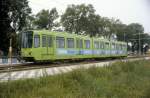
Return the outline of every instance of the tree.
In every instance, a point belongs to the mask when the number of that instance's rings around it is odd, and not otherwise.
[[[116,34],[117,36],[117,40],[121,41],[125,41],[128,42],[127,37],[127,33],[128,33],[127,29],[127,25],[125,24],[124,24],[120,23],[122,24],[117,24],[117,30]]]
[[[41,29],[42,28],[46,28],[47,30],[47,26],[49,22],[49,10],[41,10],[36,16],[35,25],[37,25],[37,27]]]
[[[0,31],[1,31],[0,34],[0,38],[1,36],[0,41],[0,50],[5,51],[6,51],[7,48],[8,50],[9,43],[8,45],[9,41],[9,39],[10,35],[9,37],[10,33],[11,29],[12,29],[10,25],[11,21],[11,19],[10,19],[8,14],[9,10],[9,4],[8,6],[9,2],[8,0],[7,1],[5,0],[1,0],[0,3],[1,8],[0,11],[0,28],[1,26]]]
[[[1,0],[0,3],[1,8],[0,11],[0,25],[2,28],[1,27],[0,37],[1,35],[0,42],[0,50],[2,50],[6,52],[8,51],[9,43],[9,39],[15,36],[16,32],[17,31],[21,31],[25,26],[26,28],[26,18],[31,11],[31,10],[28,5],[28,1],[26,0]],[[13,43],[13,47],[16,47],[15,43],[14,45]],[[12,42],[16,42],[15,40]],[[15,39],[14,37],[13,39]]]
[[[57,8],[53,8],[51,11],[47,10],[44,10],[44,9],[39,12],[36,16],[35,25],[38,25],[36,26],[40,29],[50,29],[51,30],[53,26],[55,26],[54,20],[56,20],[59,16],[58,17],[58,13],[56,9]]]
[[[53,8],[49,13],[49,20],[48,27],[51,31],[52,27],[57,26],[57,23],[54,23],[54,22],[59,16],[57,11],[56,8]]]
[[[132,45],[132,49],[133,53],[135,49],[136,50],[138,51],[139,49],[139,32],[141,37],[141,33],[142,35],[144,33],[144,29],[142,25],[138,23],[132,23],[128,25],[127,24],[125,31],[124,30],[125,34],[125,38],[127,43],[131,43]],[[142,46],[143,46],[141,43],[141,48],[142,50]]]
[[[83,4],[79,5],[69,5],[65,12],[61,17],[61,22],[63,26],[64,26],[66,31],[71,32],[75,32],[77,34],[88,34],[92,36],[97,35],[95,34],[99,33],[100,28],[98,27],[100,27],[99,20],[100,16],[95,14],[95,10],[91,4],[87,5]]]
[[[33,15],[29,15],[27,18],[26,23],[27,21],[27,26],[25,27],[29,30],[30,29],[35,29],[35,25],[34,24],[35,20],[35,16]]]
[[[102,17],[100,21],[101,22],[101,26],[102,30],[101,30],[104,37],[108,39],[111,39],[112,37],[113,36],[118,34],[118,33],[123,31],[123,28],[121,28],[125,25],[123,24],[122,23],[119,19],[112,18]]]
[[[27,25],[27,18],[31,12],[31,9],[28,5],[28,1],[26,0],[10,0],[11,3],[10,4],[11,7],[9,13],[8,13],[10,17],[10,18],[12,21],[12,27],[14,30],[14,32],[18,31],[22,31],[22,30],[26,29]]]
[[[126,34],[128,38],[128,40],[134,39],[139,37],[137,35],[140,33],[144,33],[144,29],[142,25],[138,23],[132,23],[128,25],[127,28],[127,32],[126,33],[128,34]]]
[[[89,17],[88,24],[86,27],[87,27],[85,30],[87,33],[88,34],[91,36],[102,36],[101,30],[102,30],[101,22],[100,21],[101,17],[98,15],[92,14],[94,15],[90,15]]]
[[[113,32],[111,28],[112,28],[112,24],[110,19],[106,17],[102,17],[100,21],[102,24],[101,23],[102,29],[102,33],[105,38],[110,39],[110,38],[114,32]]]

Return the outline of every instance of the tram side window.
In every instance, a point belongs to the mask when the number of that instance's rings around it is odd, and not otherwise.
[[[109,47],[109,43],[105,43],[105,48],[108,49]]]
[[[52,39],[52,36],[48,36],[48,47],[52,47],[52,41],[53,43]]]
[[[43,35],[42,38],[42,47],[46,47],[46,35]]]
[[[33,36],[33,32],[31,31],[26,31],[28,32],[23,32],[22,35],[22,43],[21,41],[22,48],[32,48]]]
[[[85,40],[85,47],[86,49],[90,48],[90,40]]]
[[[121,47],[118,49],[122,50],[122,45],[120,43],[119,47]]]
[[[100,42],[100,48],[103,49],[104,49],[104,43],[102,42]]]
[[[67,38],[67,48],[74,48],[74,39],[72,38]]]
[[[99,49],[99,42],[97,41],[94,42],[94,47],[95,49]]]
[[[120,44],[118,44],[117,47],[118,50],[121,50],[122,49],[122,45]]]
[[[34,35],[34,47],[36,48],[40,47],[40,36],[38,35]]]
[[[116,44],[116,49],[119,50],[119,46],[120,45]]]
[[[83,43],[82,39],[77,39],[76,45],[77,43],[76,47],[77,45],[77,48],[83,48]]]
[[[112,43],[112,49],[115,49],[115,43]]]
[[[64,37],[56,37],[56,47],[59,48],[65,48],[65,41]]]
[[[123,45],[123,49],[126,49],[126,45]]]

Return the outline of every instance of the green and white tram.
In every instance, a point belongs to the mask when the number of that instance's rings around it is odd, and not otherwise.
[[[64,32],[56,32],[45,30],[34,30],[32,31],[27,31],[22,33],[21,56],[24,60],[29,61],[48,61],[66,59],[71,59],[90,58],[97,58],[116,57],[126,57],[127,55],[127,45],[125,42],[111,41],[104,39],[97,38],[93,37],[92,38],[88,36],[73,34],[68,33]]]

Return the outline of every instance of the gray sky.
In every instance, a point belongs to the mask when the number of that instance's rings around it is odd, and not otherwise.
[[[66,9],[68,4],[79,4],[83,3],[88,4],[92,4],[94,7],[96,11],[96,13],[102,16],[109,17],[109,18],[113,17],[119,19],[124,23],[127,24],[132,23],[136,23],[136,22],[140,23],[144,26],[145,30],[145,32],[150,32],[150,0],[29,0],[29,4],[32,9],[32,12],[35,14],[41,10],[42,9],[50,9],[54,7],[56,7],[60,15],[64,13],[65,9]]]

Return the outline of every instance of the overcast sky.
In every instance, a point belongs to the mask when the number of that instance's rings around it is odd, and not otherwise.
[[[92,4],[94,7],[96,11],[96,13],[102,16],[109,17],[111,18],[112,17],[119,19],[124,23],[127,24],[131,23],[135,23],[137,22],[143,25],[145,29],[145,32],[150,32],[150,0],[29,0],[29,5],[32,9],[32,12],[35,14],[41,10],[42,9],[50,9],[54,7],[56,7],[60,15],[64,12],[67,7],[67,5],[72,4],[81,4],[83,3],[88,4]]]

